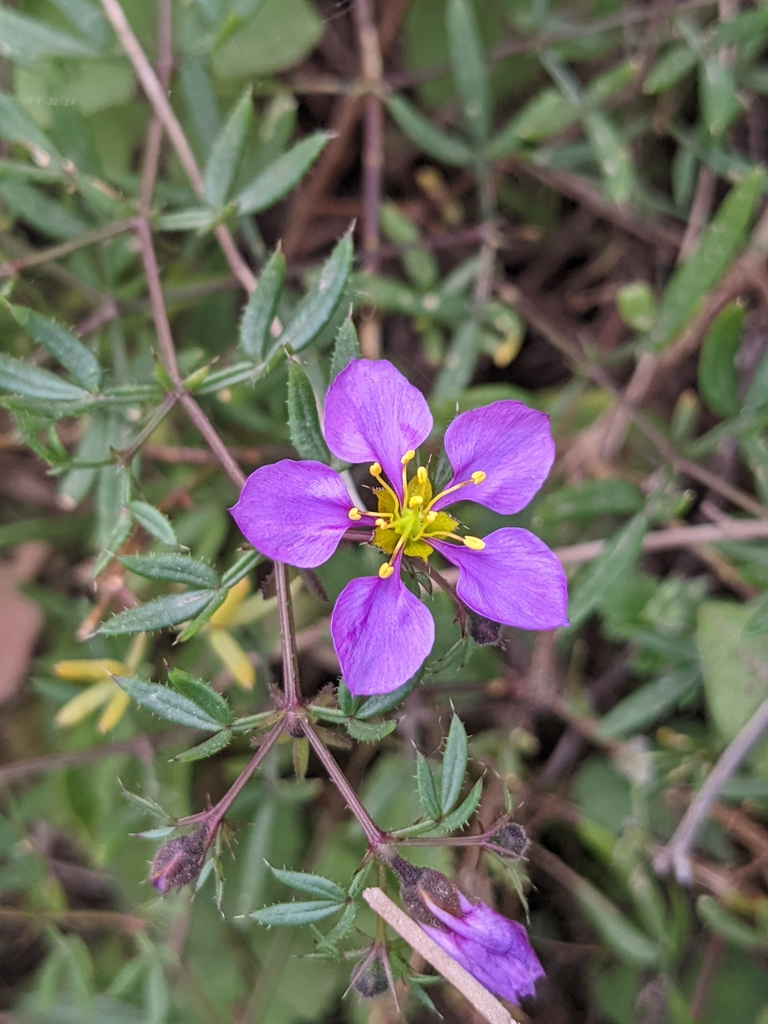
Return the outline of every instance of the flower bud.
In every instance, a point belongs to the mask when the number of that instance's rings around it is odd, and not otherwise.
[[[524,828],[519,823],[508,821],[487,836],[487,849],[492,849],[497,855],[514,859],[523,859],[530,844]]]
[[[209,842],[209,825],[203,825],[196,831],[187,835],[172,838],[157,851],[151,865],[149,879],[154,887],[164,894],[180,889],[196,879],[201,872]]]
[[[355,989],[363,998],[368,999],[376,998],[386,992],[389,986],[389,980],[383,959],[380,955],[376,955],[365,965],[363,970],[353,979],[351,987]]]
[[[417,868],[398,857],[392,867],[401,879],[401,899],[412,917],[420,924],[440,925],[431,907],[436,906],[454,916],[460,913],[459,891],[445,875],[433,869]]]
[[[477,646],[500,646],[500,641],[501,625],[486,618],[477,615],[468,610],[467,611],[468,634]]]

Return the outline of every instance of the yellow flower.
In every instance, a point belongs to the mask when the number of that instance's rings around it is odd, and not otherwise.
[[[113,659],[77,659],[60,661],[53,666],[54,676],[69,681],[90,684],[88,688],[61,707],[55,717],[56,726],[66,728],[77,724],[99,708],[104,708],[97,725],[99,733],[104,734],[112,730],[122,718],[130,703],[130,697],[113,680],[113,676],[134,676],[144,656],[147,642],[147,635],[143,633],[135,637],[123,662]]]

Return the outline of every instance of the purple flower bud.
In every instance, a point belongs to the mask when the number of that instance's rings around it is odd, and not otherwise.
[[[173,838],[164,844],[157,852],[153,860],[148,878],[154,887],[164,894],[180,889],[197,878],[202,868],[209,843],[209,827],[205,825],[190,834]]]
[[[544,976],[544,971],[529,942],[525,928],[518,923],[509,920],[481,902],[473,904],[441,873],[428,869],[418,869],[399,858],[391,865],[401,879],[401,896],[406,907],[425,932],[450,956],[490,991],[503,998],[517,1003],[521,997],[534,995],[536,981]]]

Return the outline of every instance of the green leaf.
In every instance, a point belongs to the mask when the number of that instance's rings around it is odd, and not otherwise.
[[[101,626],[98,632],[104,635],[118,635],[149,631],[173,626],[191,619],[210,603],[212,596],[217,592],[208,589],[188,591],[184,593],[161,596],[137,607],[127,609],[115,615]]]
[[[656,351],[666,348],[694,315],[705,297],[718,282],[743,244],[758,200],[764,187],[765,177],[760,169],[747,173],[739,184],[733,187],[721,204],[714,218],[703,232],[697,249],[673,274],[666,288],[654,326],[648,337],[648,346]]]
[[[437,402],[456,397],[463,391],[472,380],[479,352],[478,346],[479,326],[476,319],[464,319],[456,329],[452,338],[442,367],[436,378],[431,398]]]
[[[359,702],[352,695],[345,683],[343,679],[340,679],[336,692],[338,709],[345,717],[349,717],[355,714],[355,707]]]
[[[643,83],[643,92],[651,95],[666,91],[682,79],[696,66],[697,57],[694,51],[685,44],[677,44],[668,48],[654,64]]]
[[[460,794],[466,771],[468,753],[466,731],[459,717],[454,712],[449,730],[442,762],[440,804],[442,816],[448,814],[453,808]]]
[[[700,918],[707,927],[730,943],[738,948],[749,951],[759,950],[768,948],[768,935],[759,933],[744,920],[731,914],[720,905],[711,895],[700,895],[696,902],[696,909]]]
[[[330,382],[354,360],[360,357],[360,351],[358,337],[350,315],[344,322],[338,332],[332,355],[330,371]]]
[[[92,570],[93,578],[97,577],[116,555],[118,551],[130,534],[133,526],[132,517],[127,509],[123,509],[120,514],[114,527],[104,543],[104,549],[97,558]]]
[[[137,524],[148,533],[163,543],[174,546],[178,546],[178,541],[172,526],[170,522],[164,514],[150,504],[142,501],[135,500],[128,503],[128,507]]]
[[[625,963],[640,967],[651,967],[658,964],[662,954],[662,947],[651,939],[643,932],[612,903],[587,881],[577,876],[571,891],[579,903],[584,914],[591,922],[607,946]]]
[[[213,690],[208,683],[180,669],[175,668],[169,670],[168,675],[169,681],[174,690],[182,694],[196,705],[209,717],[215,721],[221,726],[226,726],[230,724],[232,717],[231,710],[227,701],[222,695]]]
[[[637,332],[647,332],[652,328],[656,314],[656,304],[654,294],[648,282],[640,280],[619,287],[616,297],[617,310],[623,322]]]
[[[0,390],[7,391],[17,395],[54,402],[83,401],[91,402],[91,396],[89,392],[63,380],[48,371],[29,365],[0,352]]]
[[[360,302],[370,305],[382,311],[401,313],[410,316],[428,318],[451,323],[466,314],[466,300],[463,295],[437,290],[422,294],[400,281],[380,275],[360,274],[353,278],[354,287],[358,294]]]
[[[227,747],[231,742],[233,734],[230,729],[224,729],[199,744],[180,753],[170,760],[177,762],[189,762],[209,758]]]
[[[197,634],[200,630],[223,604],[227,597],[229,591],[225,587],[221,587],[217,590],[209,592],[210,598],[194,619],[186,625],[184,629],[178,634],[177,643],[183,643],[187,641]]]
[[[316,132],[299,142],[258,174],[235,198],[238,205],[239,216],[260,212],[272,206],[298,185],[304,175],[315,161],[324,148],[330,137],[327,132]]]
[[[165,554],[133,555],[124,556],[119,559],[120,563],[131,572],[149,579],[186,583],[201,588],[216,588],[219,583],[218,574],[207,564],[184,554],[175,553]]]
[[[676,708],[679,703],[690,696],[698,688],[700,677],[698,668],[684,668],[664,675],[654,681],[641,686],[617,704],[601,719],[597,731],[598,735],[606,739],[624,738],[640,732],[660,719]]]
[[[439,822],[439,828],[445,832],[451,832],[463,827],[474,813],[479,805],[482,793],[482,779],[478,779],[467,796],[458,807]]]
[[[210,373],[202,384],[196,388],[196,393],[201,395],[212,394],[241,383],[253,383],[265,368],[255,364],[251,361],[244,361],[233,364],[220,370]]]
[[[605,115],[599,111],[590,111],[584,117],[584,125],[599,164],[606,180],[606,186],[611,199],[618,204],[626,203],[632,196],[634,181],[633,165],[628,145],[617,126]]]
[[[253,110],[252,87],[249,85],[236,105],[214,142],[204,171],[204,195],[207,202],[216,209],[223,207],[226,201],[241,160],[244,145],[253,121]]]
[[[285,258],[279,249],[272,256],[260,276],[256,290],[252,293],[244,310],[239,331],[239,344],[247,356],[257,362],[263,361],[270,346],[270,329],[275,316],[282,291],[286,267]]]
[[[157,220],[157,228],[161,231],[173,232],[196,231],[203,233],[211,229],[216,223],[219,217],[219,211],[205,207],[193,207],[161,215]]]
[[[699,608],[696,638],[704,682],[704,689],[709,715],[723,743],[731,742],[768,695],[768,635],[746,635],[745,630],[759,604],[743,605],[721,600],[704,601]],[[763,741],[751,758],[757,761],[761,778],[768,774],[768,743]]]
[[[299,305],[275,344],[275,351],[284,346],[297,353],[311,343],[329,322],[343,294],[352,264],[353,254],[353,244],[351,234],[347,233],[337,244],[328,260],[324,263],[319,279]]]
[[[759,600],[751,605],[752,614],[746,623],[743,629],[742,636],[747,637],[757,636],[768,633],[768,594],[764,594]]]
[[[92,57],[98,54],[86,42],[60,30],[51,28],[40,21],[15,12],[4,5],[0,10],[0,37],[3,56],[12,60],[28,61],[43,57]]]
[[[426,757],[417,751],[417,769],[416,776],[419,799],[427,817],[433,821],[440,817],[440,804],[433,774]]]
[[[243,553],[231,568],[224,573],[221,579],[221,586],[229,590],[264,560],[264,556],[254,550],[250,550]]]
[[[380,723],[372,723],[360,721],[356,718],[350,718],[345,723],[348,734],[354,739],[361,742],[378,742],[385,737],[394,731],[397,726],[397,722],[393,721],[388,721]]]
[[[720,136],[737,115],[743,112],[744,108],[737,98],[736,85],[732,69],[715,54],[705,56],[699,67],[699,89],[703,119],[711,135]]]
[[[396,689],[388,693],[380,694],[370,697],[364,701],[355,713],[357,719],[366,720],[377,715],[387,713],[399,705],[415,688],[421,680],[423,672],[419,671],[409,680]]]
[[[578,521],[602,515],[627,515],[636,513],[642,510],[645,504],[645,497],[639,488],[621,479],[608,479],[591,480],[564,487],[546,496],[536,505],[535,515],[547,523],[573,520]]]
[[[12,95],[0,92],[0,137],[8,142],[20,144],[33,153],[37,150],[39,154],[46,155],[50,157],[58,157],[57,150],[53,144],[30,117]]]
[[[484,50],[474,7],[471,0],[448,0],[446,12],[446,23],[452,71],[466,126],[470,134],[482,145],[486,142],[491,131],[492,100]]]
[[[394,202],[386,201],[381,204],[380,219],[383,231],[392,242],[407,246],[399,257],[408,278],[422,292],[436,287],[440,278],[440,269],[436,258],[430,250],[416,245],[421,239],[421,234],[417,226]]]
[[[71,212],[63,203],[52,198],[42,189],[21,180],[0,179],[0,197],[4,200],[9,212],[24,223],[36,229],[46,237],[67,240],[87,232],[93,226]]]
[[[642,514],[638,514],[607,543],[605,548],[595,561],[580,576],[572,592],[569,607],[569,617],[572,630],[576,629],[583,624],[599,604],[605,592],[615,581],[628,572],[635,563],[640,553],[643,539],[648,528],[647,518]]]
[[[147,708],[160,717],[178,724],[198,729],[216,731],[220,730],[220,723],[208,715],[196,704],[184,696],[164,686],[129,677],[115,676],[114,680],[136,703]]]
[[[401,96],[391,96],[387,102],[387,109],[404,134],[423,152],[432,158],[449,166],[466,167],[475,163],[475,155],[470,147],[458,137],[438,129],[411,104]]]
[[[333,900],[338,904],[344,904],[347,899],[347,893],[337,883],[318,875],[281,869],[269,865],[270,871],[282,882],[289,887],[327,901]]]
[[[739,346],[745,310],[741,303],[735,302],[726,306],[716,317],[707,331],[703,341],[698,364],[698,383],[700,394],[712,412],[724,418],[730,418],[738,414],[740,406],[734,360]]]
[[[296,901],[289,903],[277,904],[257,910],[247,916],[266,926],[296,926],[318,921],[333,915],[339,911],[343,905],[334,900],[319,900],[315,901]]]
[[[324,439],[321,427],[314,393],[309,379],[302,366],[294,361],[290,361],[288,371],[288,423],[292,444],[302,459],[314,460],[330,465],[331,456]]]

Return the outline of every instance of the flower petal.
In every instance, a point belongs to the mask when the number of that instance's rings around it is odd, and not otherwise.
[[[331,619],[331,632],[345,682],[353,695],[388,694],[411,678],[430,653],[434,640],[434,623],[430,612],[401,582],[399,572],[385,580],[377,576],[352,580],[338,598]]]
[[[325,562],[335,551],[345,531],[352,525],[347,514],[354,505],[342,480],[335,471],[319,462],[283,460],[257,469],[246,481],[237,504],[230,511],[242,533],[257,550],[269,558],[303,568],[313,568]]]
[[[352,362],[336,378],[328,390],[325,403],[324,430],[326,441],[332,453],[339,458],[352,463],[379,462],[396,492],[402,499],[401,472],[401,458],[407,451],[416,449],[429,435],[433,421],[423,394],[416,388],[389,362],[359,359]]]
[[[426,925],[421,926],[445,951],[488,989],[503,998],[516,1002],[522,997],[534,994],[535,982],[544,975],[544,970],[531,946],[523,926],[504,917],[483,903],[472,905],[462,895],[460,899],[464,917],[455,917],[430,902],[430,909],[449,931]]]
[[[449,561],[459,567],[459,578],[456,589],[457,595],[472,611],[491,620],[520,628],[542,630],[568,625],[567,612],[567,583],[563,569],[553,552],[538,538],[528,531],[517,528],[502,528],[485,537],[485,547],[479,552],[466,547],[430,539],[430,543]]]
[[[517,401],[505,400],[462,413],[447,427],[444,443],[445,451],[455,472],[449,486],[469,480],[473,472],[482,471],[487,475],[482,483],[466,487],[435,502],[434,508],[439,509],[459,500],[474,501],[502,514],[514,514],[526,506],[537,492],[546,478],[554,460],[555,448],[547,416]]]

